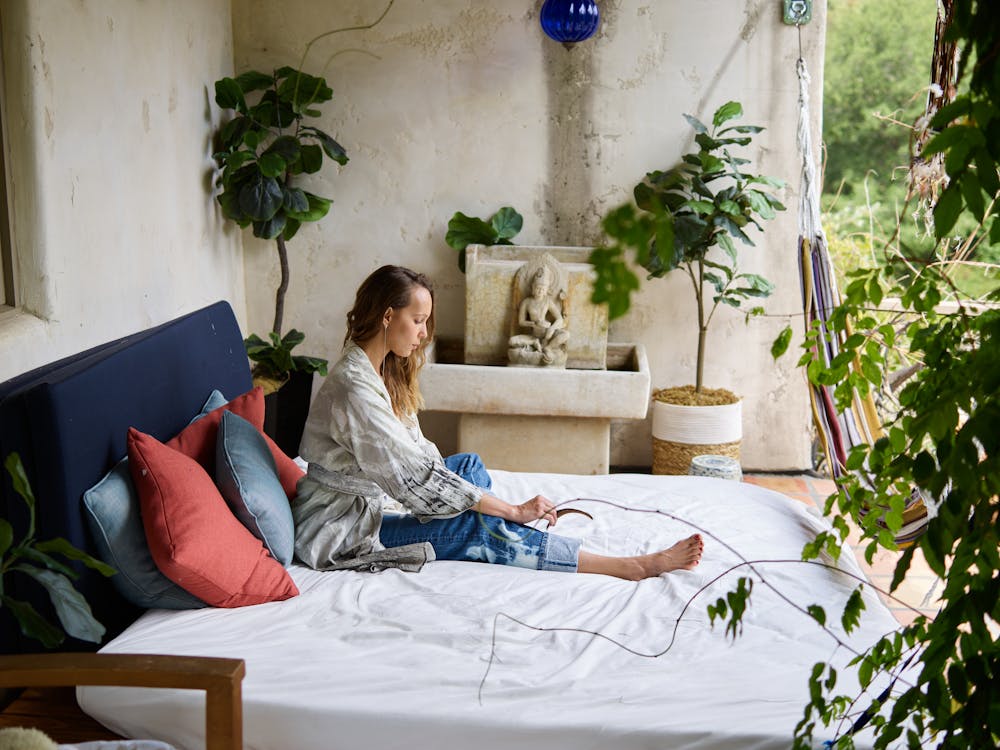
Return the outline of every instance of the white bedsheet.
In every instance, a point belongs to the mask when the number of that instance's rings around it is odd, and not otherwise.
[[[853,654],[757,581],[742,636],[731,642],[720,624],[710,629],[705,606],[734,588],[742,569],[711,585],[684,613],[671,648],[656,659],[636,655],[606,640],[613,639],[644,655],[662,652],[671,644],[675,623],[691,596],[740,559],[708,536],[701,566],[634,584],[602,576],[530,571],[476,563],[433,562],[418,574],[387,571],[377,574],[291,569],[302,595],[288,601],[232,610],[150,611],[103,650],[107,652],[140,652],[245,658],[248,670],[243,686],[245,748],[256,750],[387,750],[401,748],[557,750],[675,748],[760,750],[786,748],[806,703],[808,675],[814,662],[830,660],[843,667]],[[799,559],[803,543],[826,523],[802,504],[752,485],[710,478],[621,475],[591,477],[495,472],[494,493],[513,502],[541,493],[557,501],[580,497],[601,498],[637,507],[663,509],[719,537],[747,559]],[[80,703],[91,716],[125,736],[157,738],[183,748],[203,748],[203,694],[197,691],[80,687]],[[595,518],[571,514],[560,519],[556,532],[581,537],[587,550],[617,555],[643,553],[667,546],[694,530],[662,515],[631,513],[595,503],[574,502]],[[763,564],[767,580],[802,607],[818,602],[834,622],[857,580],[810,564]],[[897,625],[868,587],[862,625],[846,640],[862,649]],[[530,630],[505,616],[542,628],[574,628],[601,633]],[[844,571],[862,575],[849,552],[839,562]],[[840,689],[854,684],[847,668],[840,668]]]

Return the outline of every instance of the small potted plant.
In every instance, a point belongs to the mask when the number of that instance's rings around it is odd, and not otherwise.
[[[276,292],[274,322],[266,340],[252,333],[245,342],[253,367],[255,383],[264,386],[266,406],[265,429],[285,452],[295,456],[310,401],[313,372],[326,375],[326,359],[292,355],[291,350],[303,341],[305,335],[294,329],[282,336],[285,297],[289,283],[289,266],[286,242],[292,239],[304,222],[318,221],[327,215],[332,202],[297,185],[300,176],[320,172],[325,155],[342,166],[349,160],[343,147],[324,131],[307,122],[322,115],[317,106],[332,99],[333,93],[323,77],[315,77],[286,66],[269,73],[250,70],[234,78],[226,77],[215,82],[215,101],[221,108],[235,113],[218,131],[219,149],[214,155],[221,169],[220,180],[223,191],[217,196],[224,215],[243,227],[251,227],[255,237],[274,241],[280,269],[280,282]]]
[[[728,390],[704,388],[704,374],[707,332],[719,304],[739,309],[750,299],[770,296],[774,286],[760,275],[738,272],[737,240],[748,247],[754,244],[746,230],[750,225],[762,229],[761,223],[785,208],[769,191],[784,186],[781,180],[747,172],[748,160],[732,155],[730,148],[749,145],[762,127],[727,123],[743,115],[741,104],[731,100],[714,111],[711,129],[692,116],[684,115],[695,130],[698,150],[684,155],[680,164],[668,170],[651,172],[633,189],[634,200],[612,209],[604,218],[603,227],[612,243],[594,250],[590,258],[596,272],[592,301],[608,303],[610,320],[621,316],[629,309],[631,292],[639,288],[639,280],[625,262],[629,253],[651,278],[660,278],[680,268],[690,279],[697,310],[697,361],[694,385],[654,391],[654,473],[686,473],[692,456],[707,453],[738,457],[742,433],[740,398]]]
[[[479,244],[488,246],[513,244],[512,239],[522,230],[523,218],[513,207],[505,206],[492,215],[488,221],[477,217],[468,216],[461,212],[456,212],[449,221],[446,236],[446,243],[458,252],[458,264],[461,271],[465,274],[466,249],[468,245]]]

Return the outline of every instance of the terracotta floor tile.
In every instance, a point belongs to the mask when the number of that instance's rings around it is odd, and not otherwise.
[[[836,491],[836,485],[834,481],[829,479],[824,479],[812,477],[806,477],[805,480],[811,491],[824,497],[825,498]]]
[[[893,614],[901,625],[905,626],[910,624],[917,616],[921,614],[932,620],[937,610],[923,609],[918,611],[914,611],[909,609],[896,609],[890,608]]]
[[[887,604],[891,607],[900,607],[900,601],[912,607],[920,609],[932,609],[936,607],[941,588],[940,584],[936,577],[923,575],[907,575],[899,586],[891,595],[896,599],[887,599]],[[887,575],[870,575],[872,584],[882,591],[888,591],[891,584],[892,577]]]
[[[743,480],[775,491],[786,494],[793,493],[800,493],[809,494],[809,489],[803,477],[798,476],[778,475],[746,475]]]

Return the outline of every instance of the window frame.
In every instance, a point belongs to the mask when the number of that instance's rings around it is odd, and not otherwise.
[[[0,10],[0,310],[14,307],[16,303],[15,276],[14,269],[15,258],[11,216],[11,200],[9,165],[9,142],[7,130],[6,103],[6,81],[4,60],[2,12]]]

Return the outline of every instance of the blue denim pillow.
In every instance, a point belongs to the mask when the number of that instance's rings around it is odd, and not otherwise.
[[[224,412],[219,427],[216,445],[216,470],[215,482],[221,494],[237,518],[255,537],[261,540],[274,558],[283,565],[290,565],[294,549],[294,525],[289,502],[279,480],[273,456],[260,432],[248,421],[230,412]]]
[[[128,601],[142,608],[189,609],[206,607],[205,603],[168,579],[157,567],[150,554],[140,513],[140,500],[130,475],[127,458],[123,458],[99,483],[85,492],[83,496],[85,515],[96,545],[98,557],[116,569],[117,573],[110,579],[117,591]],[[192,422],[227,403],[226,398],[215,389]]]

